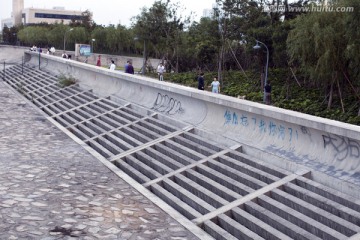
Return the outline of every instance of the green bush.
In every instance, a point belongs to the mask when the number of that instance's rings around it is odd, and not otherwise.
[[[58,77],[58,82],[60,86],[60,87],[64,88],[65,87],[70,86],[77,83],[77,80],[73,77],[69,75],[70,76],[66,76],[66,75],[61,73]]]
[[[345,106],[346,112],[342,113],[340,102],[338,98],[334,98],[332,109],[327,110],[327,101],[322,90],[312,86],[307,87],[302,84],[301,88],[292,77],[287,83],[286,79],[290,76],[288,70],[284,69],[270,69],[268,77],[272,85],[272,105],[282,108],[300,112],[325,118],[336,120],[353,124],[360,125],[360,116],[357,116],[358,109],[358,105],[354,95],[350,93],[344,94],[345,98],[343,100]],[[235,97],[244,95],[247,100],[263,103],[263,90],[261,89],[260,74],[248,71],[245,76],[244,72],[230,70],[223,73],[225,77],[221,83],[221,94]],[[194,72],[188,72],[186,73],[166,73],[164,76],[165,81],[171,82],[191,87],[197,88],[197,74]],[[204,74],[205,82],[205,86],[209,86],[214,76],[217,76],[217,72],[208,72]],[[157,74],[152,74],[151,77],[157,78]]]

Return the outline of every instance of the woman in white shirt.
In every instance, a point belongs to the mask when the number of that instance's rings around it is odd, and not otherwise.
[[[114,71],[116,67],[115,62],[114,64],[114,60],[111,60],[110,70]]]
[[[214,77],[214,79],[212,83],[211,82],[212,92],[215,93],[219,93],[220,91],[220,84],[218,80],[217,81],[217,77]]]

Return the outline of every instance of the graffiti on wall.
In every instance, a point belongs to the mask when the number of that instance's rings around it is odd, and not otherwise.
[[[184,109],[183,109],[180,101],[168,96],[169,95],[158,93],[154,104],[153,105],[152,109],[159,112],[171,115],[180,114],[184,113]]]
[[[224,125],[231,125],[240,127],[249,128],[253,131],[257,131],[264,136],[266,134],[272,137],[282,140],[291,142],[299,139],[299,130],[291,127],[287,127],[272,120],[265,120],[261,118],[255,117],[250,117],[246,114],[243,113],[241,114],[236,113],[229,110],[226,110],[224,114]],[[304,129],[301,129],[301,133],[305,131]]]
[[[360,158],[360,143],[357,141],[344,137],[331,134],[326,134],[328,135],[322,135],[324,147],[324,149],[330,147],[335,153],[334,157],[339,161],[341,161],[347,158]]]

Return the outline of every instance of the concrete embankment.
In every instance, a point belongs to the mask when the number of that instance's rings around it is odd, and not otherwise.
[[[216,95],[206,92],[200,92],[195,89],[164,82],[159,82],[155,80],[140,76],[135,76],[95,67],[87,64],[61,59],[50,56],[42,56],[41,66],[48,71],[68,74],[78,79],[80,86],[91,89],[101,96],[114,96],[170,116],[205,129],[217,134],[245,144],[244,151],[248,145],[252,153],[276,163],[273,159],[283,158],[289,161],[279,163],[288,165],[288,169],[295,169],[298,163],[320,172],[354,183],[360,183],[360,179],[356,177],[360,169],[360,127],[274,107],[221,95]],[[37,56],[32,53],[25,53],[31,56],[31,63],[38,64]]]
[[[3,79],[10,86],[17,90],[42,111],[50,121],[110,169],[201,239],[352,239],[360,239],[360,187],[357,174],[359,168],[351,161],[358,158],[359,127],[297,113],[265,105],[200,91],[190,88],[143,77],[110,70],[52,56],[44,56],[32,53],[25,53],[26,66],[19,65],[8,68]],[[79,83],[66,87],[60,87],[57,76],[63,74],[77,78]]]

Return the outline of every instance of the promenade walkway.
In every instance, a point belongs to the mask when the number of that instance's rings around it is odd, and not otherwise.
[[[193,239],[198,239],[182,226],[112,172],[64,133],[51,124],[41,112],[12,89],[0,81],[0,231],[1,239],[40,239],[44,240],[61,239],[162,239],[170,240]]]

